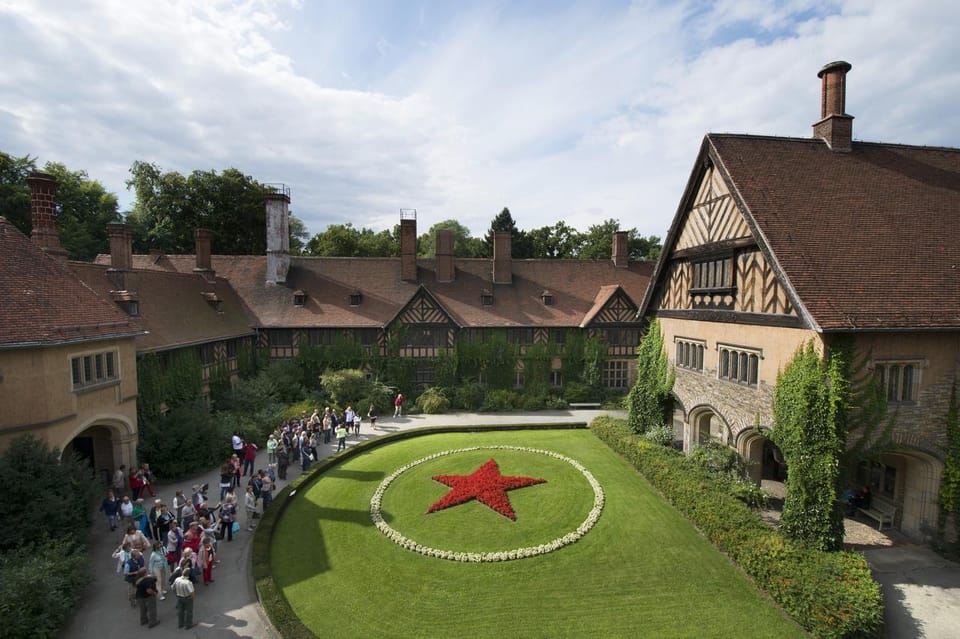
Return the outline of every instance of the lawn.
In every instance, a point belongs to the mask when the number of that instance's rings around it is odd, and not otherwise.
[[[427,435],[376,448],[328,471],[320,480],[300,492],[277,524],[270,555],[273,578],[305,625],[318,636],[351,637],[729,637],[803,637],[803,633],[649,487],[635,471],[586,430],[556,430]],[[578,542],[538,557],[493,563],[464,563],[424,556],[396,545],[373,526],[369,513],[371,497],[385,477],[404,465],[445,450],[492,445],[524,446],[555,451],[578,461],[597,478],[605,493],[606,504],[597,524]],[[429,460],[398,476],[383,495],[383,518],[404,535],[424,545],[448,550],[486,552],[540,544],[575,529],[591,509],[594,494],[584,476],[567,463],[537,453],[483,449]],[[451,489],[430,477],[440,474],[469,474],[493,457],[504,474],[544,478],[547,482],[508,491],[516,522],[475,501],[427,514],[427,508]]]

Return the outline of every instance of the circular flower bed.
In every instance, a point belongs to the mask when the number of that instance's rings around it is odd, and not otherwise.
[[[551,552],[577,541],[595,525],[602,511],[604,503],[604,493],[599,483],[591,473],[577,461],[562,454],[551,451],[526,447],[502,445],[470,447],[443,451],[422,458],[398,468],[380,483],[370,501],[370,515],[374,524],[387,538],[403,547],[426,556],[461,562],[499,562],[531,557]],[[593,489],[594,495],[593,505],[584,521],[575,529],[562,536],[540,545],[492,552],[459,552],[428,547],[408,538],[388,524],[382,516],[381,506],[383,497],[390,484],[407,471],[416,466],[441,457],[461,453],[487,449],[500,450],[512,450],[540,454],[566,462],[582,474]]]

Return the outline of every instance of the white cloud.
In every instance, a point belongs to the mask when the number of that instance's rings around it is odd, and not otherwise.
[[[502,206],[510,206],[520,227],[533,228],[563,220],[581,229],[611,217],[646,234],[665,235],[703,135],[710,130],[807,137],[819,113],[819,67],[838,58],[852,62],[847,101],[857,139],[960,146],[960,117],[951,101],[960,91],[960,19],[952,3],[931,0],[911,3],[726,1],[714,3],[575,3],[537,11],[509,3],[454,5],[426,2],[413,12],[389,3],[180,2],[166,3],[0,2],[0,116],[0,150],[83,169],[129,203],[124,183],[133,160],[151,161],[169,170],[238,168],[264,182],[286,181],[293,190],[292,208],[313,233],[336,221],[380,229],[394,226],[401,207],[418,208],[423,230],[441,219],[456,218],[481,235]]]

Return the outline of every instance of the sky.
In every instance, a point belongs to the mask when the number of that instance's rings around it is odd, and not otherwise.
[[[848,60],[847,104],[856,140],[960,147],[960,4],[956,0],[740,1],[542,0],[538,1],[212,0],[0,0],[0,151],[82,170],[120,198],[121,211],[129,210],[135,196],[125,185],[133,161],[150,162],[167,171],[239,169],[262,183],[285,183],[291,190],[291,212],[304,221],[311,236],[336,223],[382,230],[399,223],[401,209],[416,209],[419,232],[453,218],[481,237],[504,206],[523,230],[564,222],[581,231],[612,218],[644,235],[666,236],[705,133],[712,132],[808,137],[820,115],[820,67],[835,60]]]

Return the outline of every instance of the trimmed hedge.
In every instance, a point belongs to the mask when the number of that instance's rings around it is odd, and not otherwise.
[[[787,539],[764,523],[758,514],[720,488],[706,471],[697,468],[680,452],[647,442],[633,434],[625,420],[602,416],[593,421],[590,428],[595,435],[627,460],[715,545],[738,565],[793,618],[816,637],[835,638],[877,637],[883,624],[883,604],[880,586],[872,577],[866,559],[859,552],[825,552],[803,546]]]

